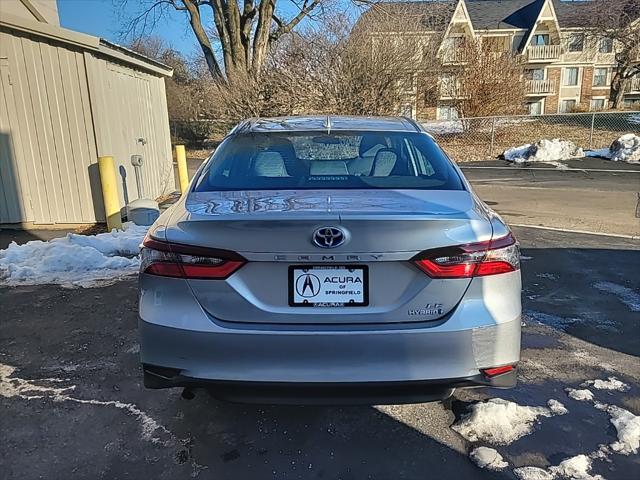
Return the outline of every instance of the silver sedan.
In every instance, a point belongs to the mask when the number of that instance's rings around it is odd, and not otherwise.
[[[143,244],[140,281],[139,324],[145,387],[206,387],[221,399],[266,403],[398,403],[447,399],[456,388],[485,386],[514,387],[520,352],[521,281],[518,243],[504,222],[476,196],[459,169],[420,125],[406,118],[330,117],[255,118],[238,124],[197,172],[187,192],[153,224]]]

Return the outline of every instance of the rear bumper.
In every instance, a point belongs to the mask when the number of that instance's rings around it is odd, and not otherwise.
[[[388,330],[330,331],[265,331],[229,330],[225,332],[202,332],[161,326],[140,320],[141,359],[146,368],[145,385],[150,388],[207,386],[220,390],[220,396],[246,398],[250,392],[259,397],[258,390],[266,390],[265,398],[278,398],[274,390],[295,392],[297,386],[306,392],[303,397],[309,398],[326,390],[341,387],[345,397],[353,396],[354,391],[374,386],[372,397],[390,396],[397,402],[401,392],[409,398],[447,398],[453,388],[480,386],[509,387],[515,385],[515,374],[486,379],[480,369],[518,363],[520,351],[520,318],[511,322],[480,328],[450,331],[438,331],[432,328],[412,328]]]
[[[464,378],[397,382],[320,383],[266,382],[252,382],[224,381],[197,379],[182,375],[179,370],[161,368],[150,365],[143,365],[145,387],[154,389],[175,387],[194,388],[207,388],[217,398],[228,401],[246,403],[273,404],[318,404],[323,405],[342,404],[389,404],[418,403],[443,400],[451,396],[455,388],[483,387],[510,388],[516,385],[516,370],[490,378],[482,374]]]
[[[207,314],[195,300],[185,281],[178,279],[163,279],[161,283],[143,277],[141,285],[139,334],[141,362],[147,367],[146,385],[151,388],[208,386],[217,392],[218,396],[246,401],[252,396],[262,401],[300,395],[308,403],[313,403],[313,398],[339,397],[343,400],[364,396],[400,403],[403,396],[413,401],[446,398],[454,388],[480,386],[509,387],[515,385],[515,373],[487,380],[480,370],[499,366],[517,364],[520,358],[521,311],[519,293],[519,278],[494,278],[474,279],[462,301],[444,318],[438,321],[395,324],[274,325],[223,322]],[[158,376],[158,369],[170,369]]]

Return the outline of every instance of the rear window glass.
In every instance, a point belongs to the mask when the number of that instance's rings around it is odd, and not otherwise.
[[[441,150],[429,136],[416,132],[341,132],[333,133],[311,132],[279,132],[275,133],[250,133],[230,136],[220,145],[203,170],[196,182],[195,191],[263,190],[276,189],[421,189],[464,190],[463,185],[457,173]]]

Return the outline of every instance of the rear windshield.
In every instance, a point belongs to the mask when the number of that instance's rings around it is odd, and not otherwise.
[[[422,133],[396,132],[349,132],[329,133],[307,132],[286,132],[282,133],[253,133],[230,136],[220,145],[203,170],[196,182],[195,191],[263,190],[278,189],[419,189],[464,190],[463,185],[457,173],[441,150],[430,137]]]

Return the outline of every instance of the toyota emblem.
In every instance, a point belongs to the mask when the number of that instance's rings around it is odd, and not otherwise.
[[[317,229],[316,229],[313,235],[313,243],[317,246],[323,248],[335,248],[341,245],[345,242],[346,238],[345,232],[341,229],[336,227],[322,227]]]

